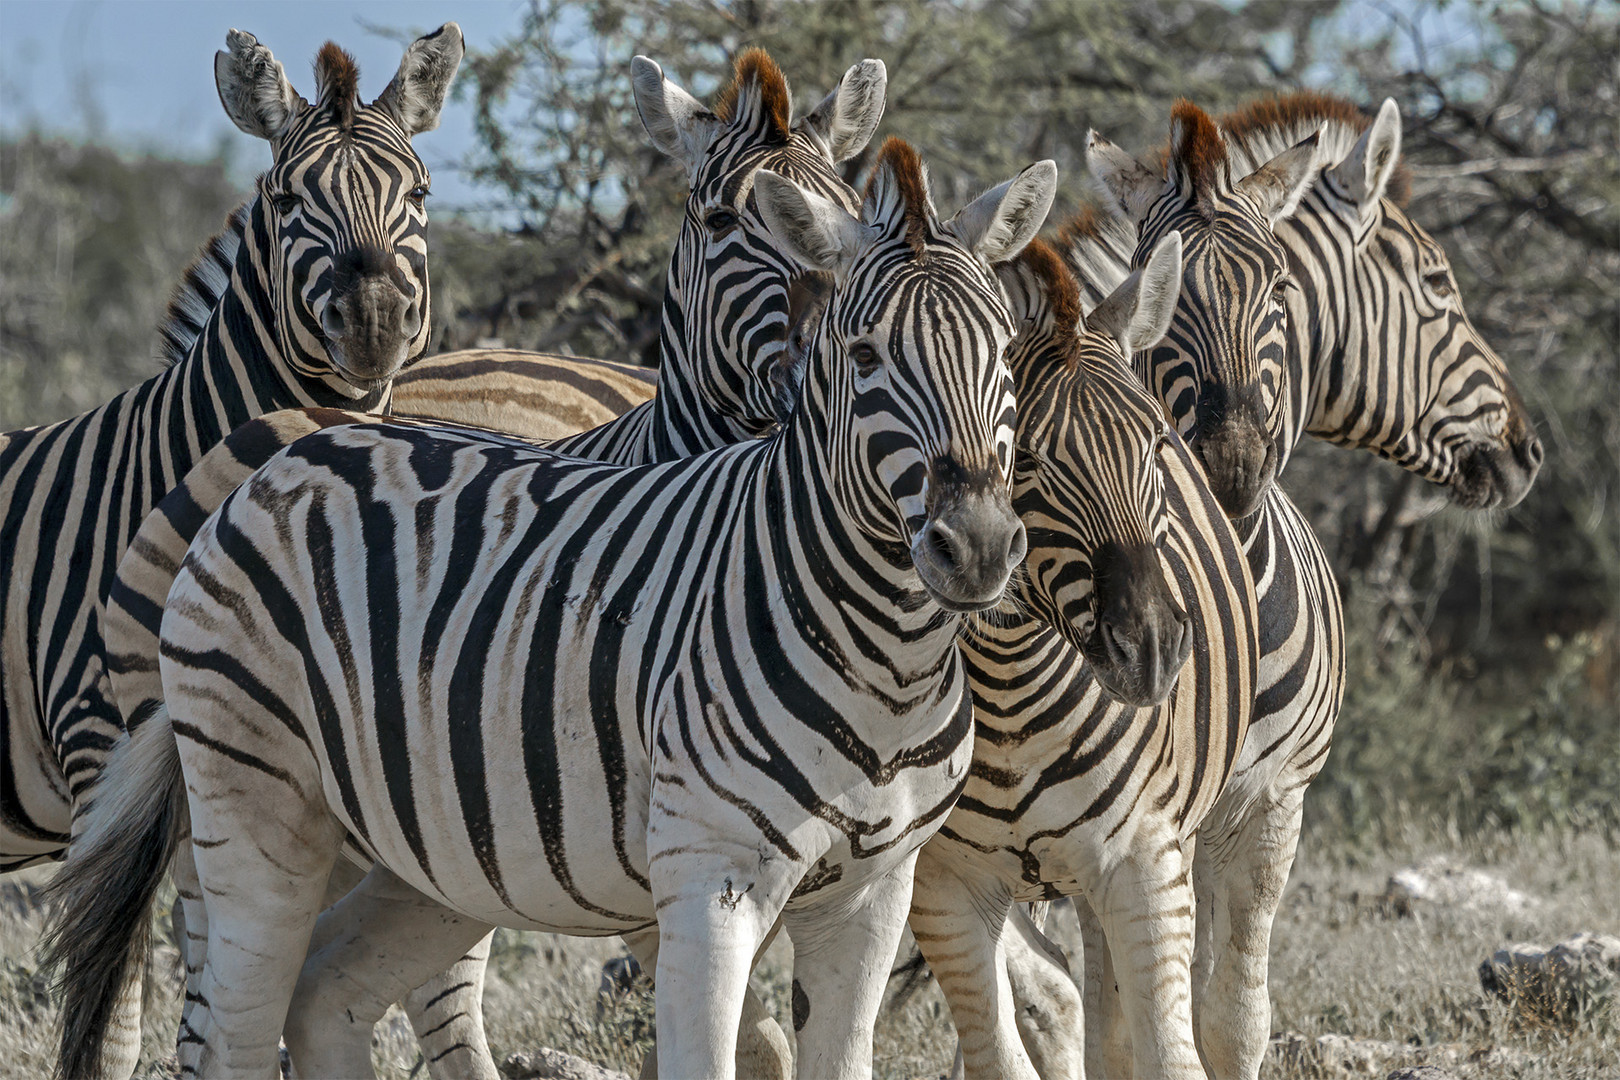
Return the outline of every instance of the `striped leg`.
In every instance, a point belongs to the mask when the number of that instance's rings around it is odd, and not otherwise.
[[[279,1044],[290,1001],[343,837],[342,828],[319,807],[297,807],[278,782],[279,815],[253,815],[246,808],[278,804],[249,797],[223,803],[243,807],[243,813],[193,822],[193,853],[207,899],[206,953],[197,991],[186,1019],[198,1042],[192,1076],[273,1080],[279,1077]]]
[[[192,1023],[201,1016],[194,1011],[200,999],[202,977],[207,951],[208,917],[198,876],[188,827],[186,835],[179,842],[171,872],[171,878],[177,890],[171,921],[181,953],[186,975],[181,1017],[177,1038],[177,1058],[182,1076],[197,1076],[202,1043],[200,1032]]]
[[[436,1080],[498,1080],[499,1074],[487,1045],[482,1016],[482,995],[490,942],[486,938],[460,957],[452,966],[411,991],[400,1001],[415,1031],[428,1072]],[[327,907],[335,905],[365,879],[365,871],[343,858],[334,869],[327,891]],[[311,955],[325,948],[339,924],[323,917],[318,923],[311,942]]]
[[[910,857],[851,896],[786,910],[782,917],[795,949],[792,991],[792,1010],[797,1050],[797,1077],[855,1080],[872,1075],[873,1030],[891,966],[904,930],[912,895],[914,851]]]
[[[488,933],[452,965],[406,996],[401,1004],[410,1018],[430,1075],[436,1080],[498,1080],[499,1075],[486,1039],[481,1007],[492,935]]]
[[[1018,1029],[1002,939],[1011,906],[1010,895],[1001,883],[988,875],[970,884],[952,869],[937,843],[925,844],[917,860],[910,924],[920,949],[948,1002],[958,1033],[964,1076],[972,1079],[1036,1080],[1036,1073],[1023,1046]]]
[[[460,916],[411,888],[384,867],[376,865],[362,882],[322,915],[316,936],[323,942],[304,962],[285,1024],[285,1038],[296,1075],[310,1077],[365,1076],[371,1071],[370,1047],[373,1028],[389,1006],[444,969],[490,933],[490,925]]]
[[[1115,973],[1112,953],[1100,920],[1088,899],[1074,897],[1074,909],[1082,932],[1084,985],[1083,995],[1085,1072],[1092,1079],[1130,1076],[1132,1071],[1132,1048],[1129,1030],[1124,1015]]]
[[[1233,858],[1216,870],[1214,933],[1216,946],[1210,980],[1198,1001],[1200,1046],[1212,1074],[1220,1080],[1256,1080],[1266,1051],[1270,1026],[1268,977],[1270,933],[1298,845],[1305,789],[1301,784],[1251,812],[1237,836]]]
[[[1141,1079],[1203,1080],[1204,1075],[1193,1035],[1191,1008],[1191,968],[1195,913],[1189,861],[1180,843],[1166,843],[1152,859],[1129,859],[1111,874],[1095,907],[1107,938],[1123,1011],[1129,1026],[1134,1066],[1129,1074]]]
[[[1003,937],[1010,988],[1017,1005],[1016,1019],[1022,1040],[1037,1073],[1045,1080],[1083,1080],[1084,1019],[1081,998],[1062,949],[1042,934],[1026,905],[1014,904]]]

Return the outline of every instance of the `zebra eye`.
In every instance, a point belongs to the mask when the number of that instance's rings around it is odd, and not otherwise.
[[[425,201],[430,193],[430,189],[426,184],[415,186],[407,195],[407,199],[415,206],[420,209],[424,207]]]
[[[296,194],[286,193],[271,195],[271,202],[277,212],[283,215],[290,214],[301,205],[301,200]]]
[[[1433,294],[1442,299],[1450,297],[1454,291],[1449,275],[1442,270],[1425,275],[1424,280],[1426,285]]]
[[[858,376],[866,377],[875,373],[881,365],[881,360],[876,350],[870,343],[860,342],[851,347],[850,354],[855,364]]]
[[[739,220],[736,214],[731,210],[722,208],[714,210],[708,213],[704,220],[705,225],[712,231],[717,234],[728,231],[737,225]]]
[[[1283,277],[1278,280],[1273,287],[1271,299],[1274,304],[1283,305],[1286,301],[1287,293],[1296,286],[1292,279],[1288,277]]]

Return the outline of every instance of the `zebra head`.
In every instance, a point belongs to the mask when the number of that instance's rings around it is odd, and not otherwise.
[[[1083,320],[1079,286],[1054,250],[1039,240],[999,269],[1018,331],[1008,354],[1019,404],[1013,503],[1029,533],[1028,576],[1019,588],[1021,600],[1084,654],[1102,686],[1115,699],[1135,707],[1156,704],[1169,693],[1192,648],[1191,622],[1171,591],[1159,552],[1168,528],[1162,458],[1174,437],[1162,411],[1130,366],[1133,354],[1163,337],[1176,305],[1181,274],[1180,234],[1172,232],[1158,243],[1146,262]]]
[[[215,60],[216,83],[224,109],[239,129],[270,142],[274,163],[260,178],[246,227],[259,242],[248,245],[269,263],[257,267],[274,310],[254,313],[274,324],[263,329],[299,378],[320,382],[348,399],[373,396],[426,347],[430,333],[425,200],[429,189],[428,171],[409,143],[413,135],[436,128],[440,110],[463,53],[463,36],[453,21],[412,43],[388,87],[369,106],[358,101],[358,72],[352,58],[329,41],[316,59],[316,103],[309,103],[294,90],[270,51],[249,34],[233,29]]]
[[[1240,519],[1256,510],[1280,466],[1277,439],[1283,421],[1287,355],[1286,290],[1291,286],[1287,256],[1273,229],[1292,212],[1318,173],[1315,134],[1234,182],[1222,135],[1206,113],[1184,100],[1173,108],[1171,141],[1162,169],[1149,168],[1093,131],[1088,138],[1087,159],[1093,172],[1138,230],[1133,266],[1139,266],[1168,232],[1180,231],[1184,247],[1181,298],[1166,338],[1141,358],[1142,373],[1204,465],[1213,491],[1229,516]]]
[[[1009,503],[1014,412],[1011,377],[1002,358],[1013,328],[991,264],[1015,256],[1041,227],[1056,189],[1056,165],[1044,160],[978,198],[948,221],[939,220],[919,158],[909,145],[892,137],[883,147],[858,218],[834,202],[771,173],[760,172],[754,186],[769,227],[803,266],[830,273],[834,285],[822,314],[801,399],[789,423],[798,436],[821,443],[829,495],[894,566],[909,560],[927,594],[947,611],[974,611],[996,605],[1025,551],[1024,529]]]
[[[799,122],[791,123],[792,97],[784,75],[764,52],[753,48],[737,59],[734,77],[711,111],[665,78],[658,64],[642,56],[633,60],[633,85],[639,115],[654,145],[684,166],[692,189],[670,264],[670,291],[679,307],[664,309],[664,362],[681,368],[660,382],[660,395],[685,418],[720,433],[701,442],[712,446],[756,436],[783,420],[793,410],[802,374],[786,347],[790,283],[800,269],[766,228],[753,191],[756,172],[765,168],[854,213],[859,195],[843,181],[837,166],[863,151],[881,118],[885,103],[886,69],[881,60],[866,59],[849,68],[839,85]]]
[[[1355,138],[1347,153],[1323,174],[1308,198],[1312,213],[1288,224],[1285,239],[1340,253],[1321,270],[1332,279],[1313,283],[1314,303],[1338,309],[1327,322],[1339,327],[1339,347],[1333,350],[1330,370],[1316,373],[1305,429],[1337,443],[1366,448],[1450,490],[1454,502],[1472,509],[1514,505],[1523,498],[1537,475],[1544,453],[1520,396],[1501,359],[1476,330],[1465,311],[1445,251],[1389,195],[1392,182],[1403,192],[1406,178],[1398,175],[1402,118],[1393,100],[1386,100],[1371,124],[1358,114],[1356,126],[1333,125],[1340,146]]]

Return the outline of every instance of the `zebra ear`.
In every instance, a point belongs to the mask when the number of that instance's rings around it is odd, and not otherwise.
[[[1086,319],[1087,327],[1115,337],[1127,357],[1154,345],[1166,335],[1179,298],[1182,252],[1180,231],[1172,231],[1159,241],[1142,269],[1133,273],[1111,294],[1098,305]]]
[[[1141,222],[1154,202],[1167,190],[1168,182],[1164,176],[1146,166],[1092,129],[1088,134],[1086,154],[1088,167],[1112,203],[1134,224]]]
[[[374,103],[394,116],[408,137],[435,129],[438,125],[441,110],[464,53],[464,39],[457,22],[447,22],[435,31],[416,40],[407,50],[394,77]]]
[[[1319,175],[1322,165],[1318,158],[1318,149],[1321,133],[1319,129],[1305,139],[1276,156],[1237,184],[1235,191],[1252,199],[1272,226],[1292,215],[1300,201]]]
[[[1363,209],[1374,206],[1382,198],[1399,159],[1402,136],[1402,123],[1399,109],[1392,98],[1386,98],[1373,122],[1361,136],[1345,159],[1332,169],[1330,175],[1354,197]]]
[[[642,123],[653,143],[660,151],[680,162],[692,177],[721,125],[721,121],[692,96],[666,79],[659,65],[645,56],[637,55],[632,60],[632,86],[637,109]]]
[[[827,271],[836,274],[846,268],[868,238],[868,228],[842,207],[769,170],[761,169],[755,173],[753,188],[760,212],[773,237],[784,246],[790,256],[807,269]]]
[[[1015,177],[986,192],[956,214],[944,227],[992,265],[1013,258],[1035,237],[1050,211],[1057,185],[1057,169],[1054,161],[1047,159],[1027,167]]]
[[[254,35],[231,28],[226,37],[228,51],[216,52],[214,65],[217,91],[226,113],[241,131],[269,141],[275,151],[293,121],[308,105],[286,79],[282,66],[267,47],[260,45]]]
[[[880,122],[886,103],[886,66],[881,59],[864,59],[848,69],[838,87],[828,94],[801,123],[812,130],[827,147],[833,163],[841,163],[853,157],[866,147]]]

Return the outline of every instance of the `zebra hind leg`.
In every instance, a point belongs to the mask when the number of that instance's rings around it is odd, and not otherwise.
[[[1269,1042],[1270,1019],[1268,976],[1270,935],[1297,848],[1305,787],[1301,785],[1251,812],[1238,835],[1232,860],[1218,869],[1216,902],[1225,917],[1217,918],[1214,965],[1209,984],[1197,1004],[1201,1047],[1217,1080],[1256,1080]]]
[[[315,937],[321,943],[306,960],[299,974],[283,1032],[296,1074],[310,1077],[368,1075],[371,1068],[370,1046],[373,1027],[391,1005],[458,960],[492,932],[489,925],[455,913],[411,887],[379,864],[337,903],[321,915]]]
[[[273,1078],[279,1075],[279,1043],[286,1016],[344,832],[322,804],[297,802],[283,785],[265,773],[243,771],[241,776],[276,784],[267,798],[253,783],[234,785],[233,797],[207,805],[207,817],[193,816],[193,852],[206,905],[207,938],[205,958],[195,997],[188,1002],[186,1038],[195,1040],[182,1063],[182,1075]],[[313,782],[303,789],[320,791]]]
[[[1075,897],[1073,903],[1083,942],[1083,993],[1085,1074],[1092,1079],[1129,1076],[1132,1070],[1132,1048],[1129,1030],[1123,1012],[1111,951],[1100,919],[1087,898]]]

